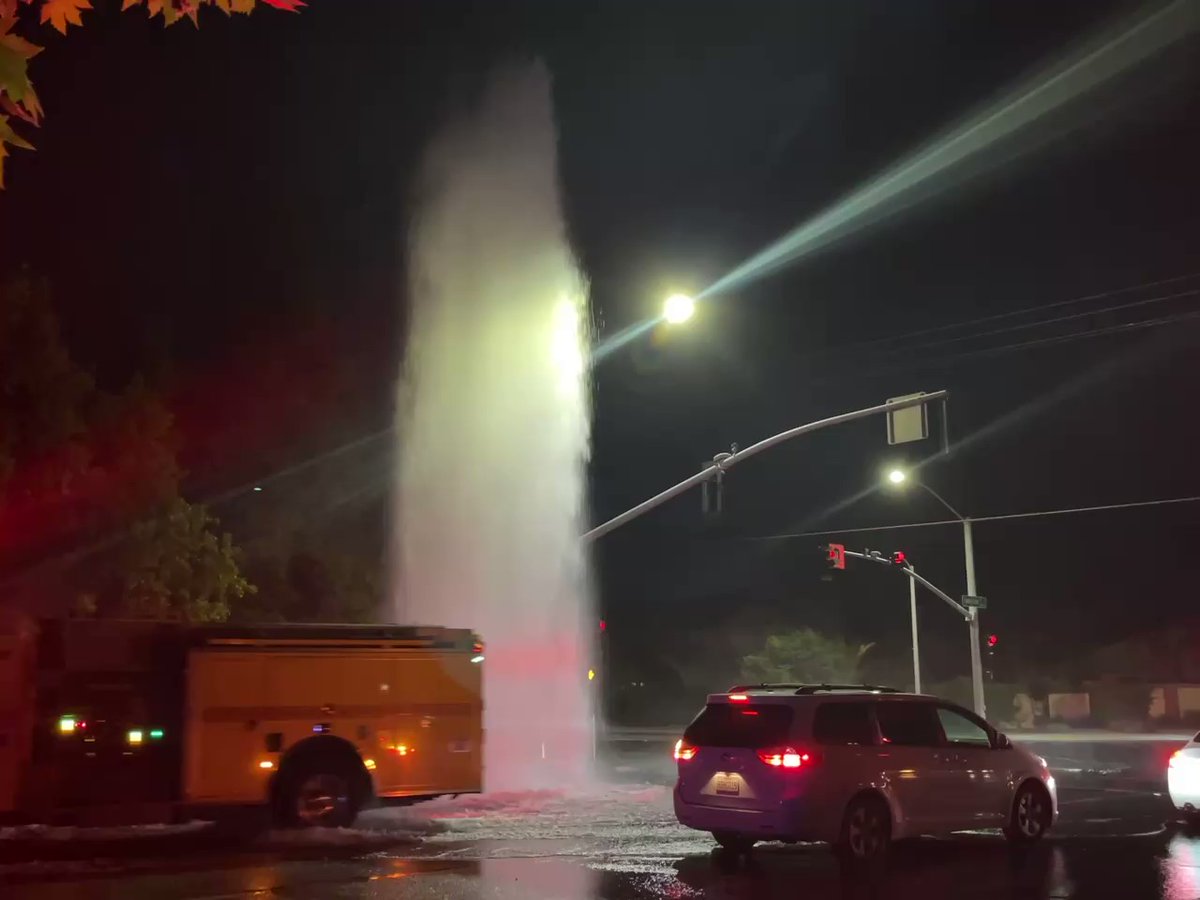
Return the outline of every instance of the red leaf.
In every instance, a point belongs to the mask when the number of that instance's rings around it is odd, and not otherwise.
[[[81,11],[92,8],[90,0],[43,0],[40,19],[42,23],[50,22],[55,29],[65,33],[69,24],[82,25]]]

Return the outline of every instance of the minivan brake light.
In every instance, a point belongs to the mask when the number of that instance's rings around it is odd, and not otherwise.
[[[778,768],[798,769],[813,762],[812,756],[807,752],[788,747],[759,750],[757,754],[760,760],[767,765]]]
[[[685,761],[690,760],[696,755],[697,751],[696,747],[687,743],[682,739],[676,742],[674,749],[674,759],[678,761]]]

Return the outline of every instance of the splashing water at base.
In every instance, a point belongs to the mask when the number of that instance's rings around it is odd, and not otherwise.
[[[590,657],[585,625],[591,618],[585,555],[579,542],[589,431],[583,327],[586,289],[567,242],[558,189],[555,130],[548,75],[540,64],[497,71],[473,108],[443,130],[426,152],[410,249],[411,325],[398,411],[402,446],[396,505],[394,550],[396,615],[399,621],[474,628],[485,640],[484,701],[486,788],[492,790],[579,784],[586,779],[592,754],[591,711],[587,674]]]

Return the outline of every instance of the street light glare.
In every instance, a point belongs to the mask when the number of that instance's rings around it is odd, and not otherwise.
[[[902,469],[893,469],[888,474],[888,479],[892,484],[897,485],[904,483],[907,479],[907,475]]]
[[[691,318],[695,310],[695,301],[689,296],[682,294],[674,294],[667,298],[664,305],[664,318],[668,323],[678,324],[686,321]]]

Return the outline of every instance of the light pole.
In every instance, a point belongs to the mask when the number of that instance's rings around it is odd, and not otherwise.
[[[902,469],[896,468],[888,472],[887,479],[892,485],[901,486],[911,482],[916,484],[932,496],[956,518],[962,523],[963,529],[964,555],[967,596],[977,597],[972,528],[970,518],[963,515],[931,487],[920,480],[911,478],[909,474]],[[969,624],[972,673],[981,671],[980,630],[977,607],[971,606],[969,610]],[[985,703],[982,680],[973,677],[973,699],[976,712],[983,717],[985,709]]]

